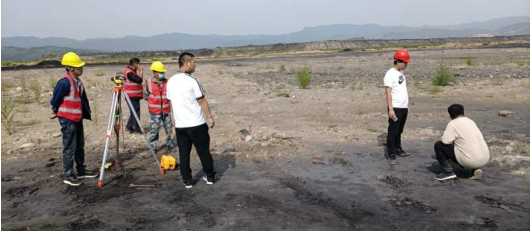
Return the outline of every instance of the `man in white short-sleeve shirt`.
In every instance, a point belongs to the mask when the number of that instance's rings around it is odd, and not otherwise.
[[[391,164],[395,164],[396,156],[406,157],[411,156],[402,149],[401,142],[401,136],[407,119],[408,111],[408,94],[406,84],[406,79],[403,73],[410,61],[410,56],[407,50],[397,50],[394,55],[394,66],[387,71],[384,77],[384,85],[385,89],[388,114],[388,124],[389,122],[387,137],[387,142],[386,144],[388,156],[387,157]]]
[[[204,175],[203,180],[210,185],[214,183],[215,173],[213,165],[213,159],[210,150],[210,137],[208,132],[209,128],[205,121],[204,113],[213,129],[215,121],[210,111],[209,105],[206,99],[204,90],[198,79],[191,74],[194,73],[196,65],[194,55],[190,53],[182,53],[179,58],[179,72],[171,77],[168,81],[167,88],[167,97],[171,102],[175,122],[176,130],[177,143],[179,150],[180,166],[180,170],[183,181],[186,188],[193,188],[192,175],[192,171],[190,167],[190,155],[193,144],[198,154],[202,164]]]

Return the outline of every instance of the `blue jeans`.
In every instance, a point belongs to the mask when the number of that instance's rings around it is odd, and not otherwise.
[[[78,174],[84,174],[85,169],[84,162],[84,147],[85,145],[84,138],[83,121],[75,122],[67,120],[61,120],[61,127],[63,147],[63,164],[65,177],[71,177],[75,175],[73,168],[75,162]]]

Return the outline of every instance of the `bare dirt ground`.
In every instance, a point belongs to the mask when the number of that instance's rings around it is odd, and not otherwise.
[[[116,169],[107,171],[104,188],[97,188],[96,180],[86,179],[81,187],[70,187],[62,184],[61,139],[58,121],[48,120],[51,89],[50,82],[57,81],[64,69],[2,71],[2,87],[10,85],[9,93],[22,104],[16,109],[17,130],[12,136],[2,131],[1,216],[2,230],[355,230],[530,230],[530,49],[520,48],[501,49],[472,49],[411,51],[413,61],[406,71],[411,104],[403,141],[404,148],[414,157],[398,159],[396,167],[390,167],[385,160],[383,143],[387,126],[382,81],[385,72],[391,65],[391,51],[330,54],[312,54],[275,57],[200,60],[196,76],[202,81],[218,125],[210,131],[218,181],[213,187],[198,181],[193,189],[184,189],[178,172],[169,172],[163,177],[159,176],[141,136],[126,134],[126,175]],[[469,173],[460,170],[458,180],[444,183],[437,182],[433,177],[436,168],[432,144],[439,139],[449,119],[445,109],[452,103],[462,103],[466,108],[467,115],[479,125],[491,150],[492,160],[484,169],[483,179],[478,181],[466,179]],[[89,167],[96,168],[101,164],[107,120],[113,86],[108,77],[122,71],[122,66],[86,67],[83,78],[97,121],[85,121],[86,161]],[[456,74],[456,85],[431,89],[436,63],[444,60]],[[314,78],[308,89],[302,89],[296,84],[294,71],[302,65],[311,65]],[[23,81],[39,81],[45,89],[42,102],[38,104],[19,86]],[[142,102],[142,120],[145,126],[148,121],[146,103]],[[199,180],[200,164],[194,153],[193,168]],[[128,188],[132,184],[155,184],[153,188]],[[167,65],[170,76],[177,71],[175,63]],[[498,115],[500,110],[512,111],[506,118]],[[465,63],[469,56],[473,61],[472,66]]]

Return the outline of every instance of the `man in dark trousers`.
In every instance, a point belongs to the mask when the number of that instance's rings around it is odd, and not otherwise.
[[[388,113],[388,124],[389,122],[387,137],[387,141],[386,145],[388,154],[387,158],[391,164],[395,164],[396,156],[406,157],[409,156],[402,148],[401,142],[401,138],[407,118],[408,112],[408,94],[406,84],[406,79],[403,70],[405,70],[410,60],[410,56],[407,50],[397,50],[393,56],[394,62],[394,66],[387,71],[384,78],[384,82],[386,97],[386,101]]]
[[[124,91],[129,97],[134,108],[129,108],[131,111],[126,127],[126,130],[132,133],[136,132],[141,134],[141,129],[133,114],[133,109],[140,120],[140,100],[143,99],[143,87],[142,85],[144,72],[143,68],[140,64],[140,60],[137,58],[133,58],[129,60],[129,65],[125,68],[124,73]]]
[[[98,176],[98,172],[85,169],[84,160],[84,140],[83,119],[91,120],[91,113],[89,103],[85,89],[79,77],[83,74],[83,67],[85,64],[78,55],[72,52],[68,52],[63,57],[62,64],[66,69],[66,73],[64,77],[58,81],[54,89],[51,102],[53,113],[51,119],[58,118],[61,127],[63,147],[63,164],[65,177],[63,183],[74,186],[82,185],[80,179],[87,178],[94,178]],[[72,169],[75,161],[77,172],[77,176]]]
[[[192,171],[190,167],[190,154],[193,144],[201,161],[204,174],[203,179],[208,185],[214,184],[215,174],[212,156],[210,152],[210,143],[209,128],[205,120],[205,113],[211,128],[215,127],[215,121],[212,115],[201,84],[197,78],[193,75],[196,65],[194,55],[190,53],[182,53],[179,58],[179,63],[180,71],[169,79],[167,85],[167,97],[170,101],[173,109],[175,119],[177,143],[179,150],[180,166],[180,170],[183,181],[186,188],[193,188],[192,175]]]
[[[480,130],[474,121],[465,116],[464,107],[459,104],[454,104],[448,107],[448,112],[451,119],[446,128],[443,134],[441,141],[435,142],[434,149],[438,161],[443,168],[443,171],[435,176],[437,180],[442,181],[456,178],[451,162],[464,169],[472,170],[470,179],[480,179],[483,173],[480,168],[486,165],[490,159],[489,149]]]

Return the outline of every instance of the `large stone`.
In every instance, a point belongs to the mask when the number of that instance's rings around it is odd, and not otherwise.
[[[35,146],[35,144],[33,143],[27,143],[23,144],[19,147],[20,149],[27,148]]]
[[[148,158],[152,158],[152,153],[151,155],[150,151],[146,151],[146,152],[139,153],[138,156],[139,157],[144,159]]]
[[[513,112],[505,110],[501,110],[503,111],[499,111],[498,115],[504,117],[509,117],[512,113],[513,115]]]
[[[250,132],[246,129],[241,129],[243,130],[239,130],[238,133],[240,135],[244,137],[248,136],[249,134],[250,136]]]
[[[245,137],[245,142],[248,142],[252,140],[254,138],[250,135],[249,135]]]
[[[223,149],[222,154],[229,154],[237,152],[238,151],[234,148],[228,148],[224,150]]]
[[[277,97],[284,97],[288,98],[291,96],[289,94],[285,93],[279,93],[278,92]]]

